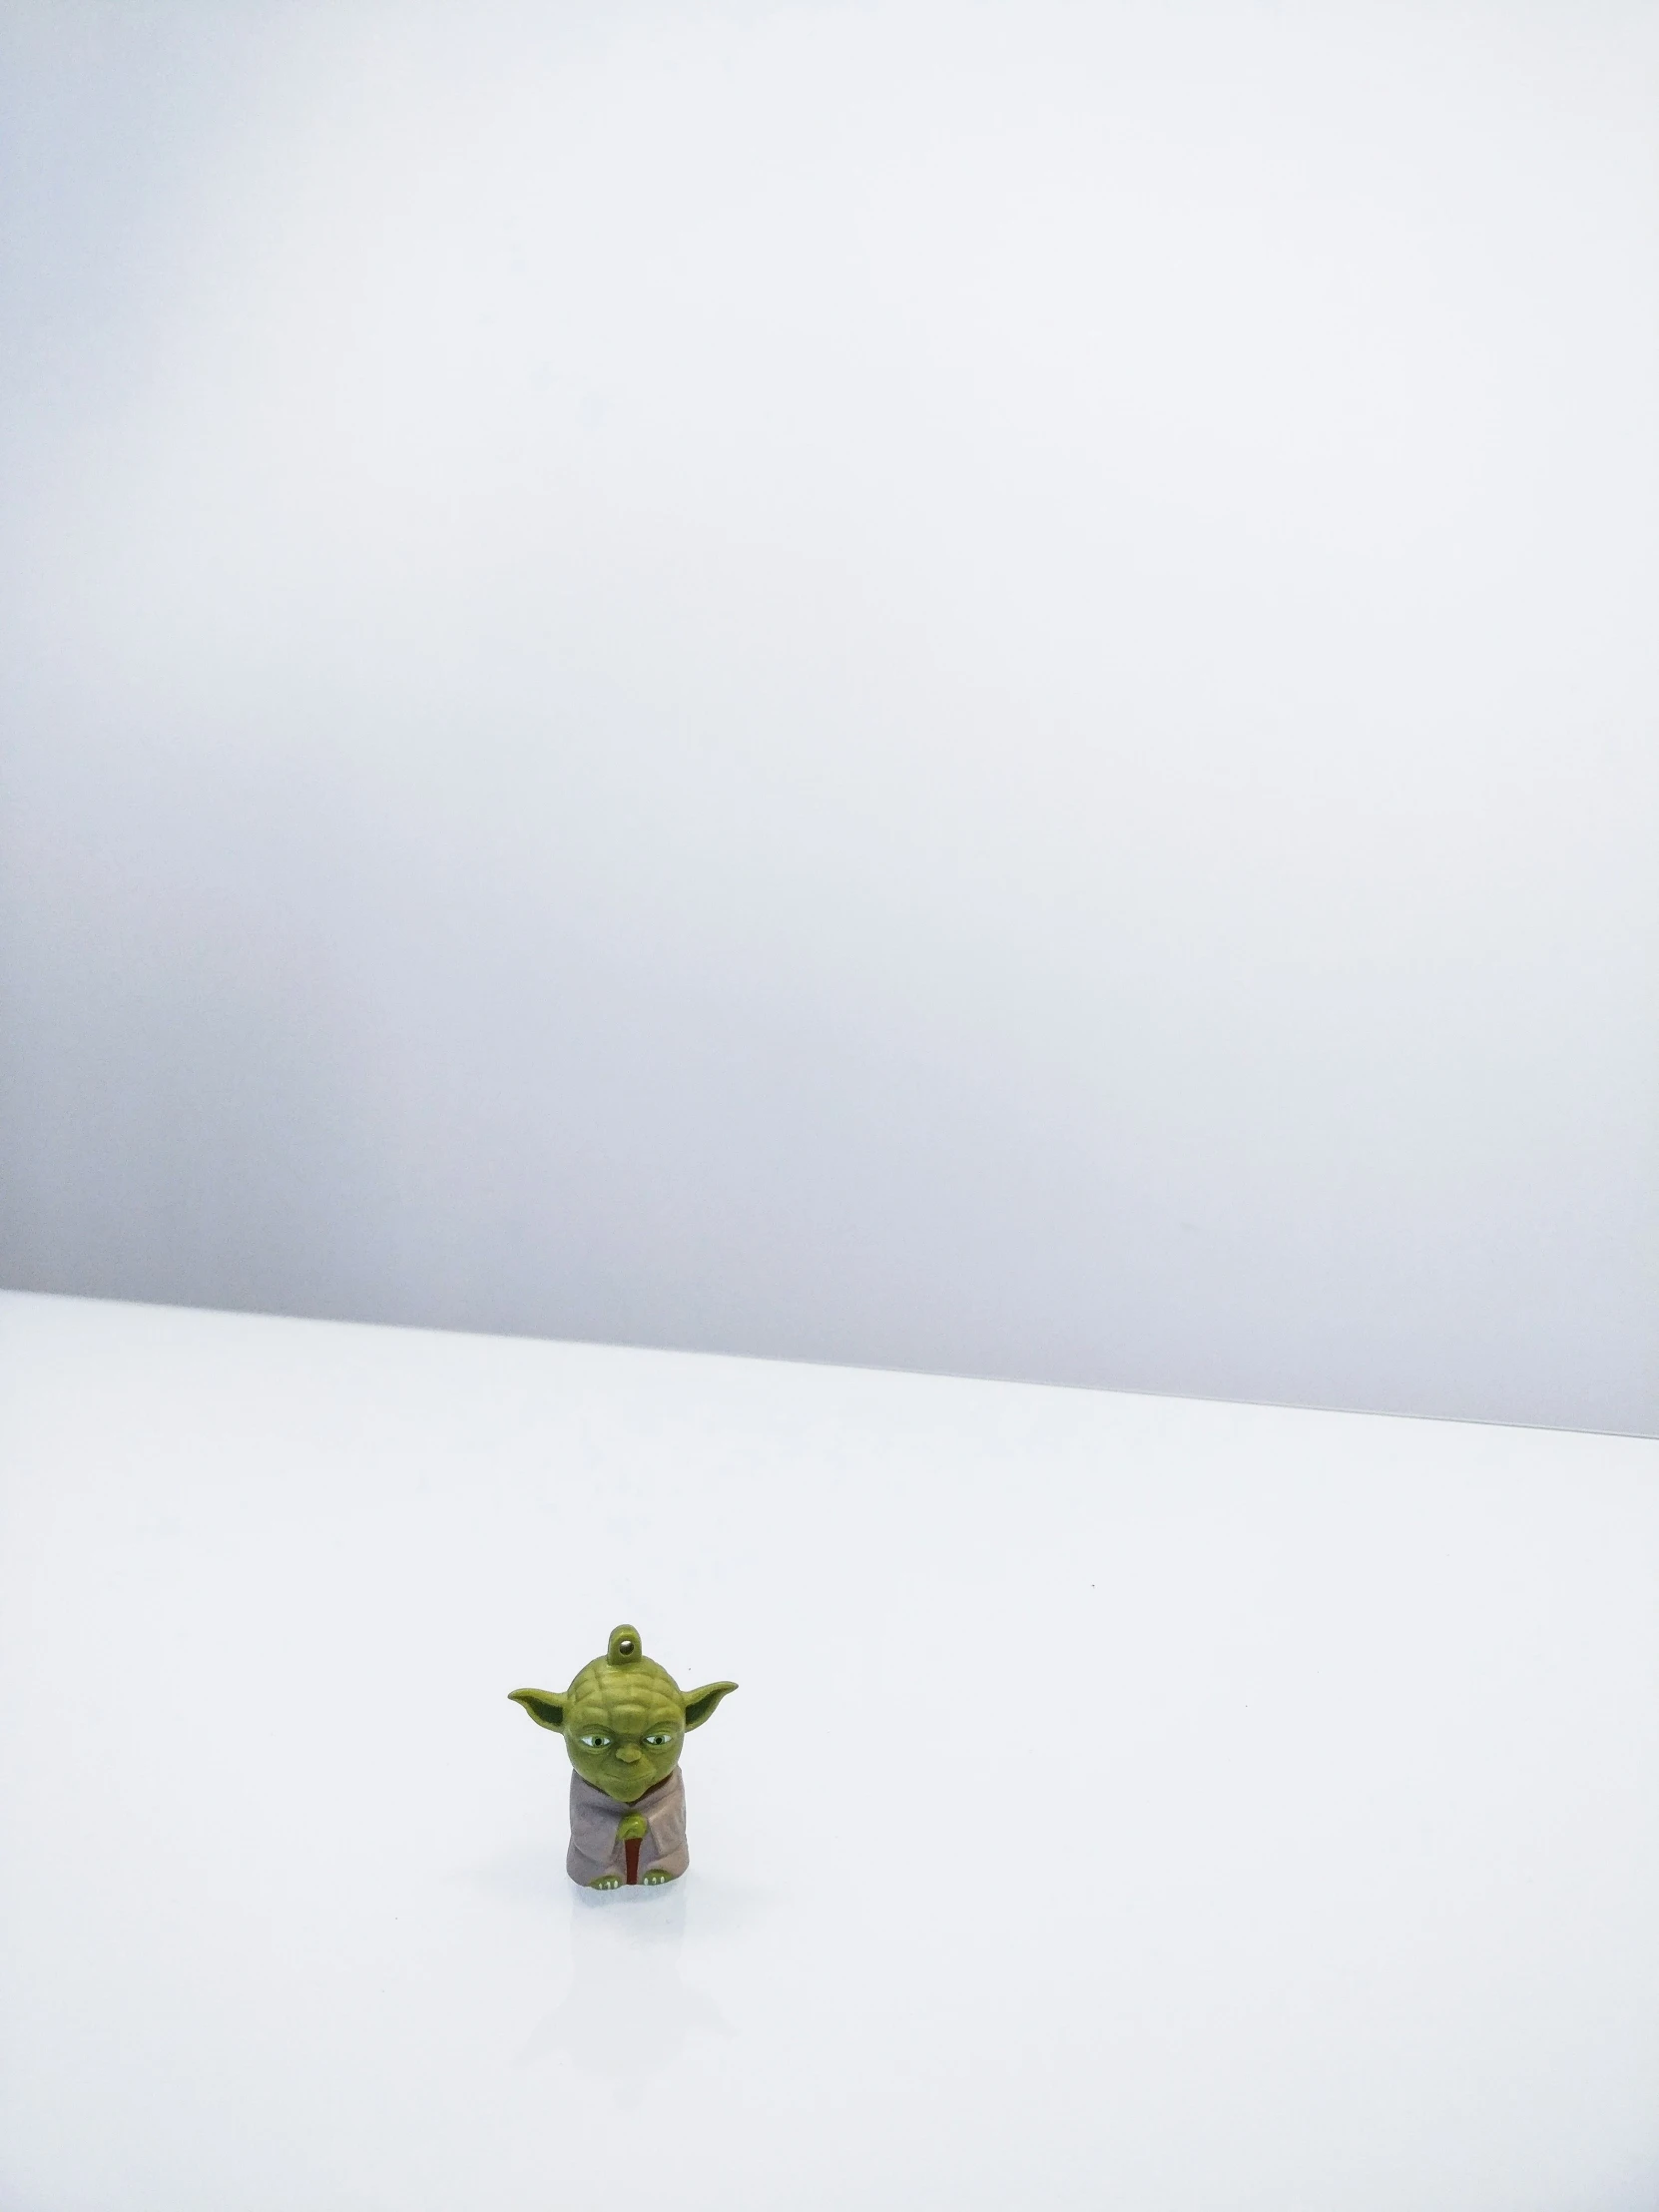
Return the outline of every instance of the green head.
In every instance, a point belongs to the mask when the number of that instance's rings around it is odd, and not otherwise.
[[[638,1630],[625,1623],[612,1631],[606,1655],[581,1669],[565,1695],[523,1688],[509,1693],[539,1725],[562,1733],[573,1765],[584,1778],[614,1800],[631,1804],[668,1776],[679,1762],[685,1732],[702,1725],[737,1684],[721,1681],[683,1695],[669,1673],[644,1654]]]

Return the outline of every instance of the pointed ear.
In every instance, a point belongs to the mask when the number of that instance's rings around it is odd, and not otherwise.
[[[738,1687],[737,1683],[723,1681],[711,1684],[687,1694],[685,1701],[685,1727],[689,1730],[699,1727],[710,1717],[723,1699]]]
[[[564,1722],[565,1696],[534,1689],[518,1689],[507,1694],[512,1700],[519,1703],[538,1725],[551,1730],[562,1732]]]

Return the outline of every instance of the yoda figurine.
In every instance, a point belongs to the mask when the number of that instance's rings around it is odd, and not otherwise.
[[[568,1874],[576,1883],[601,1891],[639,1884],[660,1885],[680,1877],[688,1867],[684,1788],[679,1768],[684,1732],[702,1725],[737,1684],[721,1680],[684,1696],[664,1668],[644,1655],[638,1631],[627,1623],[612,1630],[606,1655],[584,1666],[564,1695],[528,1688],[508,1693],[540,1726],[563,1733],[572,1764]]]

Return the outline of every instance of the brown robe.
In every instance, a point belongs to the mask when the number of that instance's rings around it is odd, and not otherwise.
[[[636,1813],[647,1821],[647,1835],[639,1842],[638,1879],[655,1870],[677,1878],[688,1869],[684,1786],[679,1768],[630,1805],[611,1798],[572,1769],[570,1807],[571,1836],[566,1867],[572,1880],[586,1887],[607,1874],[627,1878],[625,1847],[617,1834],[621,1822]]]

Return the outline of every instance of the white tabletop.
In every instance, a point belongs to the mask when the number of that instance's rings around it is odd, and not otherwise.
[[[522,2212],[600,2203],[719,2212],[829,2207],[1114,2207],[1116,2212],[1650,2212],[1659,2185],[1659,1446],[1635,1440],[1265,1409],[717,1359],[15,1297],[0,1306],[4,1799],[0,2202],[15,2212]],[[560,1688],[626,1618],[683,1684],[734,1676],[742,1687],[686,1749],[693,1869],[681,1886],[596,1899],[564,1877],[566,1754],[505,1698],[520,1683]]]

